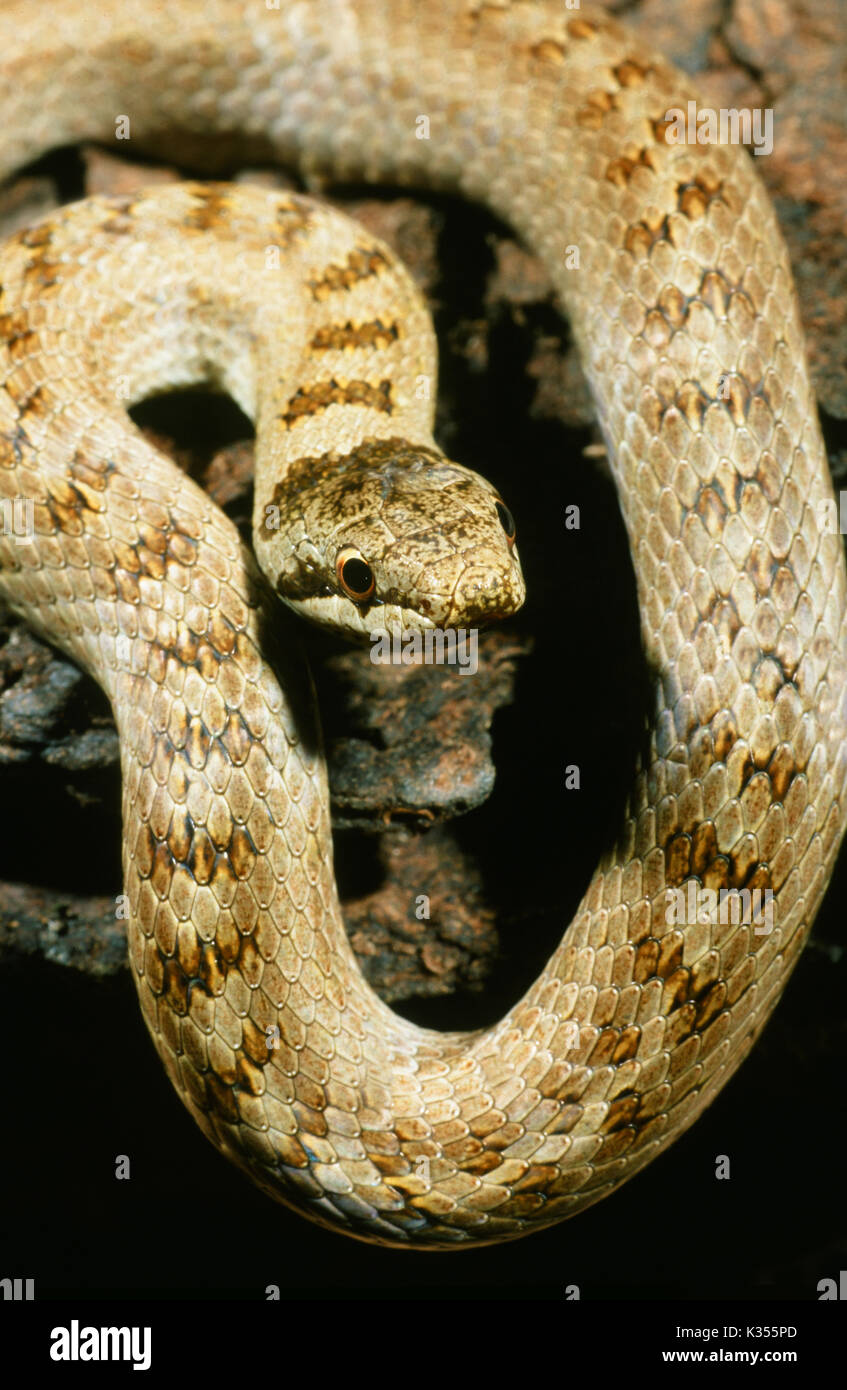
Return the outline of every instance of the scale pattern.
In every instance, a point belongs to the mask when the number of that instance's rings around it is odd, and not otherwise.
[[[211,368],[262,425],[293,358],[255,350],[273,329],[266,316],[267,279],[236,258],[236,233],[256,251],[278,217],[291,305],[320,304],[329,336],[395,310],[396,321],[418,325],[405,339],[410,357],[379,335],[351,351],[395,354],[396,384],[420,363],[432,370],[432,337],[398,270],[384,281],[351,260],[345,224],[300,199],[189,186],[132,201],[97,200],[14,238],[1,254],[0,495],[34,502],[36,535],[31,545],[0,537],[0,594],[101,681],[113,703],[122,745],[125,889],[130,901],[129,952],[144,1016],[174,1086],[204,1132],[266,1190],[318,1220],[354,1235],[401,1246],[460,1246],[522,1235],[601,1199],[659,1153],[698,1117],[749,1051],[782,992],[816,914],[845,828],[845,571],[839,536],[824,524],[831,493],[788,261],[772,209],[744,151],[720,146],[669,144],[665,113],[687,106],[687,83],[599,11],[569,11],[559,3],[282,0],[280,10],[238,0],[57,7],[0,0],[0,160],[7,173],[46,148],[83,138],[107,138],[128,113],[134,141],[195,150],[202,135],[268,150],[307,174],[430,185],[481,200],[507,219],[543,259],[569,314],[596,400],[630,540],[656,715],[617,845],[600,865],[545,972],[498,1025],[470,1035],[424,1032],[391,1013],[365,985],[346,940],[333,877],[324,768],[310,689],[294,651],[274,638],[268,589],[231,525],[199,489],[132,431],[123,412],[127,399]],[[299,458],[395,433],[376,395],[347,393],[351,378],[376,390],[380,361],[346,373],[339,394],[301,421]],[[757,934],[751,924],[668,921],[667,888],[768,888],[774,894],[772,931]],[[301,307],[297,389],[325,379],[315,320]],[[402,393],[404,435],[426,447],[431,426]],[[323,246],[327,298],[310,293],[303,258]]]

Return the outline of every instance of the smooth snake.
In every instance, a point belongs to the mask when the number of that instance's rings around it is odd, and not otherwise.
[[[48,5],[0,2],[0,170],[7,175],[53,146],[110,137],[124,114],[139,148],[255,148],[309,176],[454,190],[502,215],[542,259],[573,326],[609,453],[635,566],[645,659],[655,676],[654,721],[615,850],[604,857],[546,970],[500,1023],[471,1034],[435,1034],[397,1017],[365,984],[344,932],[335,888],[326,782],[308,677],[274,635],[275,598],[359,635],[388,624],[468,626],[512,613],[524,598],[511,517],[491,485],[444,458],[432,437],[433,399],[417,385],[435,374],[433,329],[407,274],[370,234],[304,196],[210,183],[85,201],[10,239],[0,255],[0,498],[32,500],[36,534],[26,546],[0,535],[0,596],[107,690],[120,734],[129,951],[143,1014],[175,1089],[206,1135],[272,1196],[343,1232],[396,1246],[453,1248],[523,1235],[593,1204],[653,1159],[693,1122],[747,1055],[778,999],[818,911],[845,826],[845,571],[840,539],[823,521],[832,495],[787,255],[751,157],[735,145],[671,143],[665,114],[693,99],[684,79],[600,12],[553,3],[282,1],[280,7],[232,0]],[[126,407],[161,390],[203,381],[226,389],[257,423],[255,563],[218,507],[130,424]],[[734,921],[668,922],[669,887],[772,891],[772,930]]]

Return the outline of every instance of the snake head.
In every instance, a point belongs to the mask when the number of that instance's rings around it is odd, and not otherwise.
[[[390,439],[367,441],[345,454],[332,453],[292,464],[268,497],[257,496],[253,538],[259,563],[284,602],[314,622],[354,638],[367,638],[386,629],[477,628],[512,614],[524,603],[525,587],[516,547],[514,519],[494,487],[481,476],[447,459],[433,448]]]

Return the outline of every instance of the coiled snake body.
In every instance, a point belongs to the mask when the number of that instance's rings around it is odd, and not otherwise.
[[[264,572],[286,602],[360,633],[385,623],[460,625],[514,610],[524,594],[508,514],[489,484],[442,458],[431,436],[431,403],[413,387],[434,370],[432,332],[407,279],[382,245],[306,198],[217,185],[184,185],[132,199],[91,199],[10,240],[0,260],[0,496],[33,501],[35,537],[25,546],[0,536],[0,594],[36,628],[90,670],[112,699],[122,747],[125,886],[132,968],[146,1022],[176,1089],[205,1134],[273,1196],[349,1234],[399,1245],[453,1247],[517,1236],[584,1209],[634,1174],[692,1123],[747,1054],[779,997],[818,910],[845,826],[845,572],[839,539],[821,523],[831,492],[786,253],[766,197],[742,149],[669,142],[665,114],[691,97],[677,74],[603,15],[546,3],[283,0],[279,9],[235,0],[57,6],[0,1],[0,167],[7,173],[54,145],[111,135],[123,114],[142,148],[170,137],[241,137],[308,173],[455,188],[505,217],[543,259],[572,321],[612,462],[635,565],[646,659],[656,674],[654,724],[617,845],[596,870],[575,917],[540,978],[498,1025],[469,1035],[431,1033],[398,1018],[365,985],[346,939],[335,893],[325,778],[307,678],[274,636],[275,601],[229,521],[192,482],[139,436],[125,406],[165,386],[218,381],[257,419],[256,551]],[[733,920],[669,921],[668,887],[772,891],[771,931]]]

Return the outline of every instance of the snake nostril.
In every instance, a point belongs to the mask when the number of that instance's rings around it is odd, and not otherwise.
[[[492,570],[475,570],[468,573],[462,577],[458,587],[458,593],[463,599],[470,601],[482,595],[496,592],[500,584],[500,577],[498,573]]]

